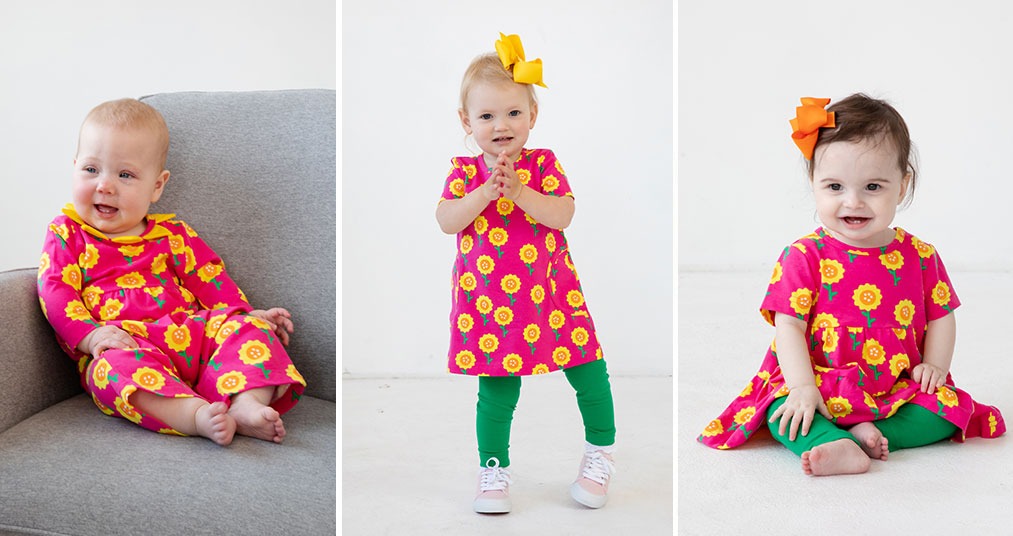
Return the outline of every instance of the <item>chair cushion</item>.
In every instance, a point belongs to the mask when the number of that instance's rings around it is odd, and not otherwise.
[[[0,434],[0,533],[93,534],[117,535],[142,534],[332,534],[336,533],[335,403],[307,396],[283,418],[289,436],[280,445],[240,436],[225,448],[203,438],[155,434],[124,420],[103,415],[87,395],[82,394],[48,408]]]

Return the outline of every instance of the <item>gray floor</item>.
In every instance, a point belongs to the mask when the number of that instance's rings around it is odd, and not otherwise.
[[[928,534],[949,526],[956,533],[1007,534],[1013,477],[1013,441],[1008,434],[992,440],[970,439],[963,444],[944,442],[925,447],[894,452],[886,462],[874,461],[868,474],[809,478],[800,470],[800,459],[763,432],[738,448],[727,451],[712,450],[696,442],[696,438],[709,421],[718,415],[756,372],[774,332],[757,312],[769,279],[769,272],[755,273],[681,273],[679,278],[678,499],[678,529],[680,534],[868,534],[885,531],[894,534]],[[957,311],[958,338],[951,369],[955,383],[968,391],[977,401],[1000,407],[1009,423],[1013,420],[1013,364],[1002,336],[1011,332],[1009,303],[1013,303],[1013,273],[951,273],[951,278],[963,304]]]
[[[435,379],[344,379],[342,386],[342,527],[346,534],[395,535],[524,534],[583,535],[606,534],[668,535],[673,533],[672,377],[611,377],[617,424],[617,472],[610,489],[610,502],[600,510],[590,510],[574,502],[567,494],[583,452],[583,431],[573,392],[562,373],[525,379],[511,434],[512,514],[483,516],[472,512],[471,503],[477,482],[478,463],[474,431],[477,383],[471,378],[449,376]]]

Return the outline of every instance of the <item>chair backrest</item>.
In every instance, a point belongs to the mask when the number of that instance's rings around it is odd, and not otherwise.
[[[250,92],[192,92],[157,94],[140,98],[163,113],[171,136],[166,168],[172,173],[163,196],[150,210],[155,213],[174,213],[193,228],[223,258],[227,270],[255,308],[285,307],[291,312],[296,330],[287,351],[307,381],[307,395],[334,401],[336,390],[336,285],[335,159],[336,99],[333,90],[290,90]]]

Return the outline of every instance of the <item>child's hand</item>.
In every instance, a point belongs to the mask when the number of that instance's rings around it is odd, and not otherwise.
[[[502,195],[508,199],[514,201],[520,196],[521,190],[524,186],[520,181],[518,176],[513,167],[512,163],[508,161],[505,150],[499,156],[494,167],[490,180],[498,183],[497,188],[497,193]]]
[[[922,363],[912,368],[911,373],[911,377],[916,383],[920,383],[920,390],[925,393],[929,394],[933,394],[937,388],[943,386],[948,372],[932,364]]]
[[[265,322],[270,326],[271,330],[275,332],[284,346],[287,346],[289,341],[289,333],[293,333],[294,327],[292,322],[290,313],[284,308],[277,307],[267,310],[252,310],[249,314]]]
[[[95,329],[88,334],[78,345],[78,349],[96,357],[100,356],[103,352],[109,349],[116,349],[137,348],[139,346],[132,336],[127,332],[115,326],[107,325]]]
[[[772,415],[769,422],[772,423],[780,417],[779,435],[784,435],[786,427],[790,421],[789,440],[795,441],[800,423],[802,436],[807,436],[816,411],[828,419],[832,418],[827,409],[818,388],[814,385],[806,385],[791,389],[784,404],[779,407]]]

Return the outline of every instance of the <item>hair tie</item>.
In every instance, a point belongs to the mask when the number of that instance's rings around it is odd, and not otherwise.
[[[547,88],[542,81],[542,62],[540,58],[530,62],[526,62],[522,45],[518,35],[505,35],[501,32],[501,39],[495,42],[495,48],[505,70],[509,70],[513,65],[513,80],[518,83],[533,84]]]
[[[804,98],[801,99],[802,106],[796,107],[796,118],[789,120],[793,130],[791,137],[807,160],[811,160],[820,128],[826,128],[835,127],[835,113],[826,111],[824,107],[830,103],[830,98]]]

